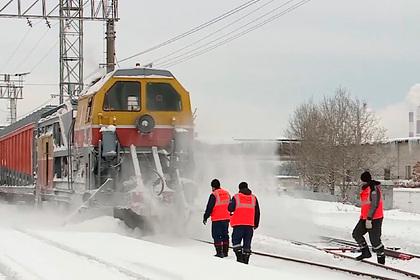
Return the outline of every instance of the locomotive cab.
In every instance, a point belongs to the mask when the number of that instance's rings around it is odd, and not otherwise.
[[[181,182],[185,178],[191,173],[192,161],[193,120],[189,94],[169,71],[146,68],[135,68],[131,69],[122,69],[109,73],[86,90],[79,99],[74,131],[74,141],[76,166],[80,166],[78,177],[84,177],[84,182],[87,191],[97,189],[110,178],[114,181],[114,190],[121,192],[126,192],[125,186],[132,185],[129,189],[138,188],[152,188],[154,193],[162,198],[169,196]],[[138,191],[134,197],[140,197]]]
[[[173,137],[173,128],[185,128],[192,134],[192,117],[190,101],[188,93],[169,71],[138,68],[126,70],[118,70],[106,76],[90,88],[79,100],[79,110],[76,118],[75,135],[75,143],[77,147],[97,146],[100,139],[100,128],[107,126],[115,126],[117,136],[122,147],[129,147],[133,144],[137,147],[149,147],[156,146],[162,148],[168,147]]]

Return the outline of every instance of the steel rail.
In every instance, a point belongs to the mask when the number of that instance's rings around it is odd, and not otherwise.
[[[385,277],[383,276],[369,273],[352,270],[320,263],[299,259],[283,256],[265,253],[262,252],[252,251],[252,254],[260,256],[272,258],[287,261],[314,266],[324,268],[331,270],[337,270],[335,271],[345,272],[353,275],[370,277],[374,279],[393,280],[398,280],[395,278]],[[212,244],[214,243],[209,241],[193,238],[193,240],[199,242],[208,244]]]
[[[417,274],[412,272],[389,266],[380,264],[366,260],[361,260],[360,262],[368,264],[373,266],[382,268],[383,269],[391,271],[418,279],[420,279],[420,275]],[[292,241],[293,244],[307,246],[315,249],[335,256],[354,260],[359,262],[355,257],[350,256],[334,251],[328,250],[328,248],[319,248],[318,246],[308,243],[296,241]],[[344,244],[342,245],[346,245],[348,244]]]

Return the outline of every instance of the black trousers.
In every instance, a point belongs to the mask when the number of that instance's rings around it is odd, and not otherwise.
[[[251,252],[251,244],[254,230],[252,226],[248,226],[242,225],[241,226],[237,226],[233,227],[232,240],[233,249],[241,247],[241,243],[243,242],[242,249],[243,247],[244,252]]]
[[[212,222],[212,237],[214,241],[215,244],[219,244],[220,243],[225,242],[229,243],[229,234],[228,230],[229,224],[229,220],[224,220],[220,221],[216,221]]]
[[[365,240],[364,236],[367,232],[369,234],[369,238],[374,251],[378,252],[379,251],[383,251],[383,246],[381,240],[382,226],[383,218],[379,219],[376,219],[372,220],[372,229],[368,230],[367,230],[365,225],[366,221],[361,219],[359,221],[355,227],[353,231],[352,235],[355,240],[359,245],[362,248],[367,246],[366,240]]]

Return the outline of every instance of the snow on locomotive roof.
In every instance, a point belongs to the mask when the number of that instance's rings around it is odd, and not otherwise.
[[[138,77],[136,76],[148,77],[152,76],[153,77],[168,77],[172,78],[174,77],[170,71],[166,70],[155,69],[147,68],[133,68],[131,69],[120,69],[115,71],[113,75],[115,77]]]
[[[93,84],[89,87],[82,91],[81,96],[86,95],[90,95],[95,93],[112,77],[120,77],[118,78],[126,77],[130,78],[137,77],[160,78],[174,78],[171,72],[167,70],[154,69],[148,68],[132,68],[130,69],[119,69],[109,73],[103,76]]]

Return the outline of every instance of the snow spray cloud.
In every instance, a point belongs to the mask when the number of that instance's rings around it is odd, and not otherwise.
[[[41,209],[37,208],[32,204],[23,204],[19,202],[14,204],[10,204],[2,202],[0,205],[0,227],[8,228],[12,227],[39,228],[48,228],[55,227],[61,225],[62,219],[62,214],[59,210],[58,212],[56,207],[44,207]]]
[[[249,184],[250,188],[258,192],[273,192],[275,187],[275,163],[278,159],[275,153],[276,144],[271,142],[264,143],[254,142],[247,143],[245,142],[236,142],[238,143],[210,145],[203,143],[197,143],[195,156],[196,166],[196,174],[195,179],[201,194],[206,198],[211,191],[210,184],[212,179],[216,178],[220,180],[223,187],[232,193],[236,193],[240,182],[245,181]]]
[[[275,177],[279,160],[277,153],[278,144],[274,142],[265,142],[239,141],[234,143],[213,145],[198,142],[195,150],[196,169],[195,180],[199,191],[195,202],[199,211],[190,222],[189,228],[195,234],[199,233],[208,235],[210,233],[204,231],[201,222],[203,213],[208,197],[211,192],[210,181],[215,178],[219,179],[222,186],[229,191],[232,195],[238,192],[239,182],[246,181],[253,192],[258,198],[261,211],[261,222],[256,234],[288,239],[297,238],[302,239],[315,233],[317,229],[313,226],[311,210],[304,205],[303,200],[298,200],[278,193],[278,183]]]

